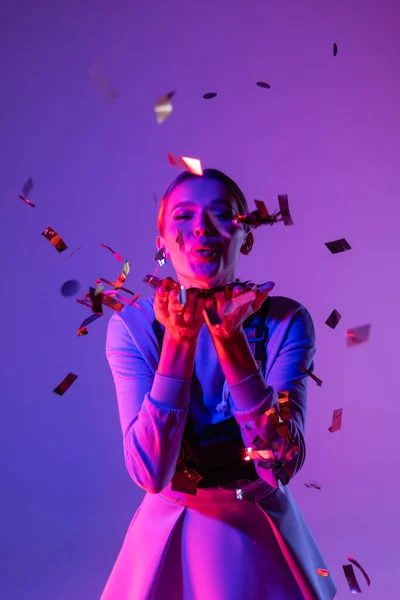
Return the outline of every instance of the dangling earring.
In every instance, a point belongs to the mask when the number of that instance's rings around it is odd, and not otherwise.
[[[164,248],[159,248],[161,249],[158,249],[155,255],[155,261],[159,261],[158,262],[160,266],[164,266],[166,263],[167,259],[166,255],[165,250]]]

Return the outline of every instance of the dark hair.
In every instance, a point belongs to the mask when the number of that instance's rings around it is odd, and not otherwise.
[[[223,183],[230,192],[236,201],[239,213],[245,213],[249,212],[247,201],[243,193],[237,184],[232,179],[222,172],[216,169],[205,169],[202,175],[197,175],[187,171],[182,172],[171,182],[161,199],[158,214],[158,218],[157,222],[160,235],[163,235],[163,224],[166,205],[168,198],[174,189],[181,183],[185,181],[202,177],[209,179],[214,179]],[[250,229],[248,225],[244,223],[243,227],[246,232]]]

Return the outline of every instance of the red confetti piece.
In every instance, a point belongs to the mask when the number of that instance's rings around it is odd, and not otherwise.
[[[115,257],[118,261],[123,262],[123,259],[121,255],[120,255],[116,252],[110,247],[102,243],[100,243],[101,246],[109,250]]]
[[[61,396],[65,393],[74,382],[77,378],[78,376],[70,372],[64,379],[64,380],[52,391],[60,396]]]
[[[181,157],[167,152],[167,156],[168,160],[171,165],[188,171],[196,175],[203,175],[203,169],[202,171],[201,161],[198,159],[186,157]]]
[[[350,589],[352,593],[362,593],[361,589],[359,585],[352,565],[343,565],[343,567],[344,573]]]
[[[318,569],[317,570],[317,574],[324,577],[328,577],[329,573],[330,572],[326,569],[322,569],[320,568]]]
[[[60,253],[66,250],[68,247],[57,232],[50,227],[48,227],[42,232],[42,236],[44,236],[57,250]]]
[[[342,423],[342,417],[343,409],[337,409],[333,411],[332,424],[329,428],[328,430],[332,433],[337,431],[341,429]]]
[[[329,326],[330,328],[335,329],[339,322],[342,317],[340,313],[335,309],[331,313],[328,318],[325,322],[325,324]]]
[[[68,260],[69,259],[77,253],[83,246],[80,247],[69,255],[65,260]]]
[[[87,326],[102,316],[104,315],[102,314],[92,314],[83,321],[80,326],[76,334],[80,337],[88,334]]]

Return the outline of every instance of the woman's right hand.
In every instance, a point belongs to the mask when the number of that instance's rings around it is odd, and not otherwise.
[[[154,307],[155,315],[158,321],[163,324],[170,337],[177,340],[196,340],[199,334],[201,327],[205,323],[203,313],[205,306],[205,299],[195,291],[190,289],[186,289],[186,301],[184,306],[179,303],[179,291],[181,286],[171,278],[167,278],[162,281],[162,285],[156,291],[154,298]]]

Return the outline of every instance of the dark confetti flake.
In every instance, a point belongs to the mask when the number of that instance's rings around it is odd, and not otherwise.
[[[203,96],[204,100],[205,98],[206,100],[215,98],[217,95],[217,93],[213,92],[209,93],[205,93]]]
[[[343,238],[341,238],[341,239],[326,243],[325,244],[332,254],[343,252],[351,249],[351,247],[349,243]]]
[[[330,328],[335,329],[339,322],[342,317],[342,316],[336,309],[331,312],[328,318],[325,322],[325,324],[329,326]]]
[[[352,593],[362,593],[361,589],[359,585],[352,565],[343,565],[343,567],[344,573],[350,589]]]
[[[78,293],[78,292],[80,288],[80,282],[76,280],[66,280],[61,287],[61,292],[62,296],[67,297],[69,297],[73,296]]]
[[[119,262],[122,262],[123,260],[122,256],[120,255],[116,252],[110,247],[109,246],[102,243],[100,243],[101,246],[109,250],[115,257]]]
[[[333,55],[336,56],[338,51],[338,47],[336,43],[334,43],[333,46]]]
[[[78,376],[72,373],[69,373],[64,379],[64,380],[52,391],[60,396],[61,396],[65,393],[74,382],[77,378]]]
[[[371,584],[370,578],[365,570],[359,562],[351,556],[347,555],[346,557],[348,561],[349,561],[352,563],[361,571],[365,578],[369,587]]]
[[[259,87],[267,89],[269,89],[272,87],[267,83],[262,81],[258,81],[257,83],[256,81],[256,85]]]
[[[88,334],[87,326],[102,316],[104,315],[102,314],[92,314],[83,321],[80,326],[76,334],[80,337]]]
[[[57,232],[50,227],[48,227],[42,232],[42,236],[44,236],[57,250],[60,253],[66,250],[68,247]]]
[[[102,314],[103,312],[102,308],[103,298],[103,293],[104,287],[102,286],[98,286],[97,288],[89,287],[89,292],[90,298],[92,305],[92,309],[93,313]]]
[[[302,366],[301,369],[302,371],[308,375],[316,382],[319,387],[321,387],[323,382],[308,369]]]
[[[313,488],[319,490],[321,490],[321,486],[318,483],[310,481],[310,482],[303,484],[308,488]]]

